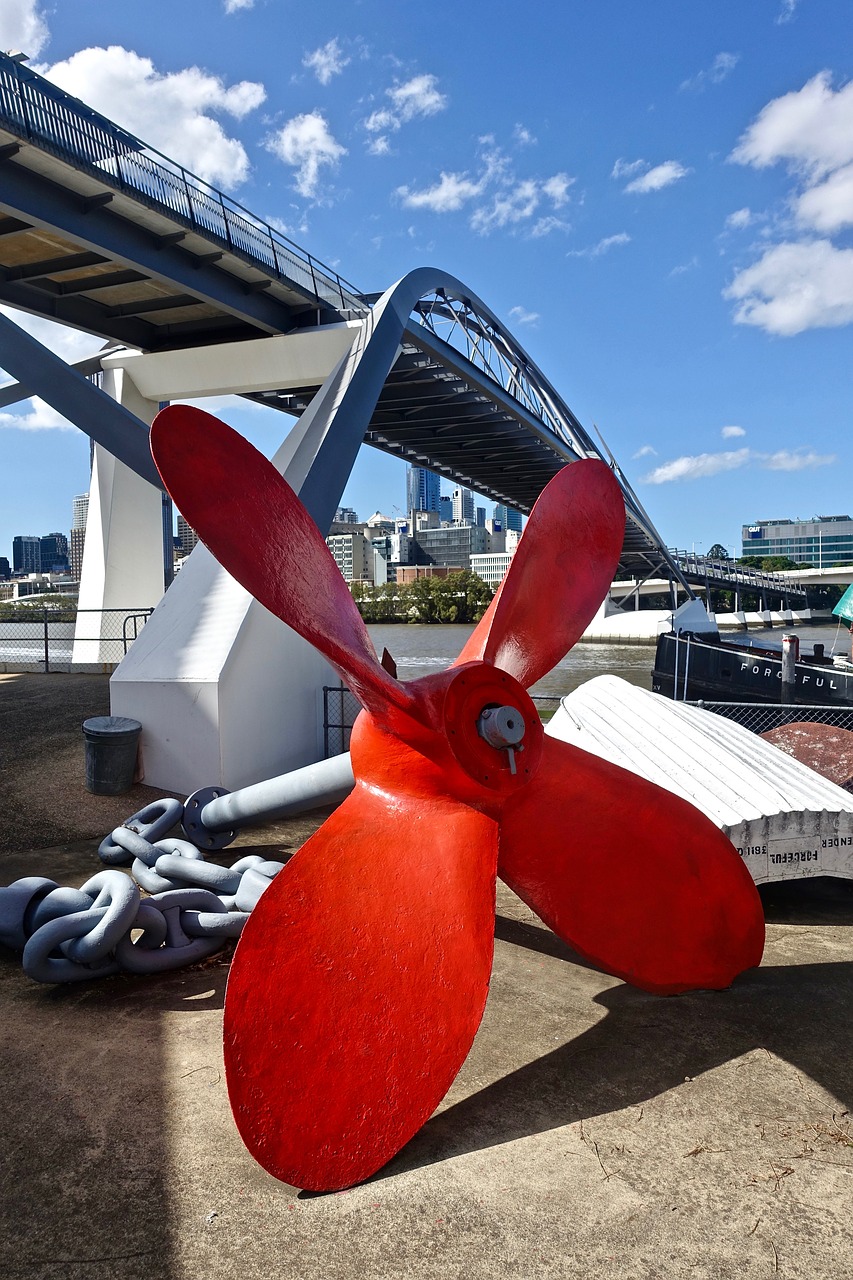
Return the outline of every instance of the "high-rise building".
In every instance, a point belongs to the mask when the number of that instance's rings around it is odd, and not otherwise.
[[[180,555],[185,557],[191,552],[199,540],[198,536],[182,515],[178,512],[177,517],[177,538],[180,545]]]
[[[439,511],[440,483],[439,476],[435,473],[421,467],[410,465],[407,472],[407,511]]]
[[[439,517],[442,522],[449,522],[453,520],[452,507],[452,498],[448,495],[442,495],[439,499]]]
[[[54,532],[40,538],[40,561],[42,573],[60,572],[67,572],[69,568],[69,547],[68,538],[62,533]]]
[[[355,525],[359,523],[357,514],[354,509],[346,507],[339,507],[336,511],[334,518],[334,522],[339,523],[351,524]]]
[[[11,569],[9,561],[7,557],[0,557],[0,580],[8,580],[11,575]]]
[[[87,493],[73,497],[69,552],[69,559],[72,578],[79,582],[81,575],[89,499]]]
[[[460,486],[452,492],[452,518],[454,522],[467,522],[474,525],[475,520],[474,497],[472,490]]]
[[[15,573],[29,574],[41,572],[41,539],[36,536],[17,535],[13,539],[13,569]]]
[[[501,504],[496,504],[494,510],[494,520],[500,522],[504,531],[511,530],[521,533],[522,527],[522,514],[518,511]]]

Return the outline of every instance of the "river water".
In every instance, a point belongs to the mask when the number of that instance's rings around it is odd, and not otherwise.
[[[564,696],[595,676],[609,672],[636,686],[650,689],[654,652],[654,644],[613,645],[579,642],[558,665],[532,688],[531,692],[541,695]],[[473,630],[473,625],[374,625],[367,627],[379,655],[386,646],[397,664],[399,679],[406,681],[444,670],[455,660]],[[798,634],[803,652],[810,652],[813,642],[825,643],[827,653],[834,647],[836,652],[850,654],[849,635],[834,622],[830,624],[787,628],[757,629],[744,633],[724,633],[724,638],[742,643],[780,644],[782,634]]]

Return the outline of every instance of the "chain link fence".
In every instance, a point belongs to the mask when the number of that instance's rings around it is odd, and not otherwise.
[[[722,703],[700,701],[681,704],[703,709],[730,719],[755,733],[760,734],[787,724],[803,722],[818,723],[853,731],[853,708],[844,708],[816,705],[741,703]]]
[[[153,611],[149,608],[129,609],[78,609],[74,604],[45,607],[4,604],[0,606],[0,672],[35,671],[40,672],[84,670],[100,670],[117,666]]]
[[[355,694],[343,685],[323,687],[324,721],[324,755],[326,759],[349,750],[351,731],[356,718],[362,709],[361,704]]]

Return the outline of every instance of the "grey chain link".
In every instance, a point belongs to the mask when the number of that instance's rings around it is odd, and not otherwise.
[[[109,869],[96,874],[77,890],[41,877],[25,877],[0,890],[0,942],[21,953],[26,976],[43,983],[65,983],[109,976],[122,972],[141,974],[160,973],[197,962],[220,950],[229,938],[238,938],[249,914],[284,864],[254,855],[243,856],[229,868],[206,862],[204,853],[188,841],[165,836],[184,815],[181,801],[164,798],[146,806],[103,839],[98,854]],[[131,876],[116,868],[130,866]]]

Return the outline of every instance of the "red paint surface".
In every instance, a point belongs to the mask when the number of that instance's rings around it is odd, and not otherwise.
[[[507,802],[502,815],[499,860],[499,875],[567,943],[603,969],[649,991],[666,995],[697,988],[724,989],[745,969],[760,963],[764,942],[764,918],[760,899],[748,871],[724,834],[691,805],[638,776],[562,742],[546,737],[542,767],[527,789]]]
[[[651,784],[565,744],[547,739],[524,687],[547,672],[583,631],[610,583],[622,545],[624,510],[620,489],[603,462],[581,461],[561,471],[539,498],[502,589],[453,669],[401,686],[379,664],[364,626],[321,536],[292,491],[264,458],[225,425],[196,409],[173,407],[159,414],[151,431],[154,458],[180,510],[228,571],[332,661],[366,706],[352,734],[355,791],[274,881],[247,924],[232,964],[225,1009],[225,1048],[230,1098],[239,1129],[253,1154],[273,1175],[305,1188],[331,1191],[368,1177],[401,1147],[437,1106],[464,1060],[483,1013],[492,956],[495,867],[558,934],[600,966],[654,992],[723,986],[762,956],[763,922],[757,891],[730,844],[697,810]],[[476,730],[479,715],[492,704],[515,707],[527,729],[513,775],[507,754],[488,745]]]

